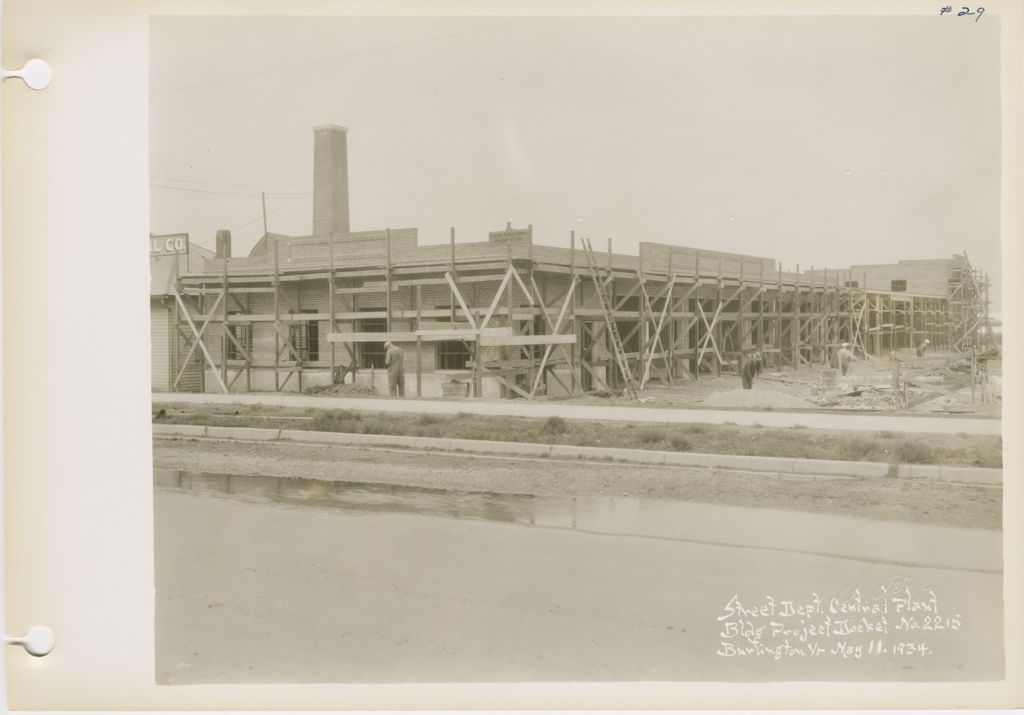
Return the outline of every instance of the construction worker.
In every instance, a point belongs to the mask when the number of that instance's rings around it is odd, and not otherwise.
[[[854,354],[850,349],[850,343],[843,342],[836,356],[840,371],[842,376],[846,376],[850,370],[855,359]]]
[[[930,343],[929,339],[925,339],[916,349],[916,353],[917,357],[923,357]]]
[[[745,359],[741,372],[743,389],[752,389],[753,381],[756,376],[761,372],[762,364],[760,353],[754,353]]]
[[[404,397],[404,384],[403,355],[402,350],[389,341],[385,343],[385,365],[388,371],[389,395],[396,396]]]

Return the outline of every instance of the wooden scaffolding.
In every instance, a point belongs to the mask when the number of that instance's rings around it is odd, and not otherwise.
[[[452,229],[445,260],[393,259],[391,231],[384,233],[383,260],[356,265],[343,259],[348,245],[342,240],[327,241],[326,259],[304,263],[280,256],[293,239],[269,241],[264,264],[232,259],[208,260],[205,272],[177,276],[173,290],[173,390],[182,389],[183,376],[199,367],[201,391],[305,390],[311,371],[340,383],[344,371],[358,365],[366,347],[390,340],[407,352],[406,373],[416,375],[415,395],[422,395],[424,374],[436,369],[436,344],[460,342],[467,357],[464,368],[445,372],[445,380],[466,383],[472,395],[483,396],[485,379],[500,388],[501,395],[528,399],[547,394],[577,395],[596,390],[618,392],[627,385],[607,319],[614,321],[626,367],[641,389],[652,383],[668,384],[739,370],[745,356],[757,351],[773,370],[827,364],[840,344],[848,342],[860,353],[877,355],[928,340],[957,350],[985,333],[987,280],[972,270],[961,272],[948,297],[865,290],[865,282],[845,271],[786,272],[769,268],[765,260],[686,249],[686,255],[669,248],[658,262],[611,252],[594,252],[591,266],[571,233],[568,249],[513,250],[511,244],[460,256]]]

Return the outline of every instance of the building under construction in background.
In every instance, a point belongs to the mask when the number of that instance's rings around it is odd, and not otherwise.
[[[448,245],[419,245],[416,228],[350,231],[346,129],[328,125],[314,129],[313,235],[307,236],[264,235],[246,256],[232,256],[230,232],[218,232],[216,253],[189,245],[186,236],[151,236],[152,379],[154,391],[298,391],[339,382],[351,371],[357,382],[387,393],[383,342],[390,340],[405,351],[406,395],[430,397],[457,395],[524,397],[580,394],[597,390],[634,394],[650,383],[675,384],[734,369],[754,350],[775,369],[825,363],[838,345],[848,341],[858,354],[881,355],[928,340],[937,348],[956,353],[993,345],[987,279],[965,256],[833,269],[780,271],[775,259],[642,242],[637,256],[615,253],[611,244],[593,245],[572,233],[558,239],[563,248],[534,244],[532,227],[498,229],[481,242],[454,242],[454,228]]]

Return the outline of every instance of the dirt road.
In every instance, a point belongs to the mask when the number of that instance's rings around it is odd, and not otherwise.
[[[201,477],[170,471],[159,475],[155,491],[157,680],[161,683],[384,682],[883,680],[971,680],[1002,676],[1002,573],[952,564],[950,552],[977,536],[978,563],[991,567],[999,533],[819,516],[815,533],[799,535],[799,513],[687,505],[672,519],[658,520],[659,506],[683,503],[615,497],[490,497],[473,494],[350,487],[337,482],[261,477]],[[910,540],[936,565],[918,566],[888,560]],[[863,558],[822,554],[842,544],[866,549]]]

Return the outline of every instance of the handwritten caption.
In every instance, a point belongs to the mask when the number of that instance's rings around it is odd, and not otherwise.
[[[971,16],[975,17],[975,22],[979,21],[985,12],[985,7],[978,7],[973,10],[966,6],[961,6],[960,10],[956,14],[957,17],[964,17]],[[954,11],[954,7],[948,5],[942,7],[939,12],[939,16],[948,15],[953,16]]]
[[[943,613],[938,597],[930,587],[916,585],[908,581],[898,581],[880,586],[875,592],[863,593],[859,588],[836,595],[822,596],[815,592],[804,598],[785,600],[769,595],[755,601],[742,600],[736,593],[726,602],[718,619],[721,626],[717,656],[733,658],[821,658],[858,659],[881,656],[902,656],[927,657],[934,654],[929,636],[938,632],[961,630],[963,623],[960,613]]]

